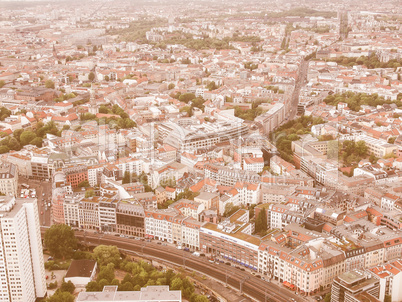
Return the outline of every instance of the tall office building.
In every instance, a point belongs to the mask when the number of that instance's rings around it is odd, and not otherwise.
[[[44,297],[46,293],[46,282],[39,221],[39,217],[36,199],[23,199],[1,195],[0,200],[0,302],[34,302],[37,298]]]

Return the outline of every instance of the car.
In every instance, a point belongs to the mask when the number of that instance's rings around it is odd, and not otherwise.
[[[205,254],[204,253],[200,253],[201,258],[202,257],[205,257]]]
[[[225,262],[225,266],[226,265],[230,266],[232,264],[229,262]]]
[[[241,271],[245,271],[245,269],[244,268],[240,268]]]
[[[48,259],[48,261],[51,261],[55,259],[51,256],[49,256]]]
[[[184,250],[184,251],[189,252],[190,251],[189,248],[185,247]]]
[[[179,244],[176,248],[180,250],[182,249],[182,246],[180,245]]]
[[[214,263],[214,261],[212,260],[207,260],[211,263]]]
[[[162,243],[163,246],[167,246],[167,244],[166,243]]]
[[[159,245],[163,244],[161,242],[157,242],[158,246]]]
[[[256,275],[256,277],[261,279],[262,277],[260,275]]]
[[[120,234],[114,234],[114,236],[119,237],[120,237]]]

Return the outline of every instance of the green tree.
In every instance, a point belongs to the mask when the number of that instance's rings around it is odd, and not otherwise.
[[[109,76],[106,75],[104,78],[105,81],[109,81],[110,80]]]
[[[104,279],[108,281],[106,282],[111,282],[115,277],[114,270],[115,266],[113,263],[109,263],[105,266],[101,266],[99,273],[97,277],[97,281],[99,282]]]
[[[10,150],[17,150],[17,151],[21,149],[21,146],[17,139],[14,137],[10,138],[10,139],[8,143],[8,146]]]
[[[20,137],[21,135],[24,131],[24,129],[17,129],[13,132],[13,136],[18,140],[19,143],[20,141]]]
[[[86,291],[89,292],[97,292],[102,290],[96,281],[93,281],[89,282],[86,286]]]
[[[240,209],[240,207],[236,206],[231,202],[230,202],[225,205],[225,210],[223,215],[224,217],[228,217],[235,213],[236,211]]]
[[[90,185],[88,181],[89,180],[85,180],[81,182],[78,184],[78,187],[90,187]]]
[[[11,115],[11,111],[4,107],[0,107],[0,120],[3,121],[8,117]]]
[[[117,247],[115,246],[103,245],[99,245],[93,250],[95,258],[100,266],[105,265],[112,263],[117,267],[120,262],[121,258],[120,253]]]
[[[1,145],[0,148],[0,154],[8,153],[10,151],[9,147],[5,146],[6,145]]]
[[[208,83],[207,88],[210,91],[216,90],[218,87],[215,82],[216,81],[212,81]]]
[[[134,287],[132,283],[130,282],[127,282],[123,283],[120,285],[118,289],[120,290],[118,291],[134,291]]]
[[[179,101],[186,103],[187,103],[196,98],[195,95],[196,94],[190,93],[184,93],[186,94],[181,94],[179,97]]]
[[[73,302],[75,301],[75,297],[70,293],[65,291],[60,291],[58,290],[50,297],[46,299],[46,302]]]
[[[266,210],[263,208],[262,208],[257,217],[255,225],[255,231],[256,233],[263,232],[267,231],[267,219]]]
[[[388,295],[385,295],[384,300],[384,302],[392,302],[392,296]]]
[[[55,87],[55,85],[53,81],[49,79],[49,81],[48,79],[45,83],[45,87],[50,89],[54,89]]]
[[[375,155],[371,154],[369,158],[370,163],[375,164],[377,163],[378,159]]]
[[[64,292],[68,292],[72,294],[73,293],[75,289],[75,285],[70,281],[66,282],[63,281],[60,288],[60,291]]]
[[[210,301],[206,296],[195,294],[194,293],[191,297],[191,302],[206,302]]]
[[[92,188],[92,190],[87,190],[85,193],[85,198],[89,198],[95,196],[95,192]]]
[[[31,145],[35,145],[39,148],[43,147],[42,146],[43,141],[41,137],[37,137],[33,139],[30,143]]]
[[[34,132],[30,131],[25,131],[21,134],[20,139],[20,144],[24,146],[30,144],[32,140],[33,141],[36,137],[36,134]]]
[[[124,174],[122,181],[122,184],[126,184],[131,182],[131,175],[129,171],[125,171]]]
[[[171,290],[181,290],[183,286],[183,282],[181,278],[179,277],[175,277],[171,282],[170,286]]]
[[[74,251],[77,247],[77,240],[75,237],[74,232],[71,227],[64,224],[54,224],[45,232],[44,241],[45,245],[49,251],[52,256],[56,258],[60,258],[64,259],[69,258],[73,255]]]
[[[331,302],[331,293],[327,293],[323,301],[326,302]]]
[[[396,137],[391,137],[388,139],[388,143],[393,144],[394,144],[394,143],[396,139]]]
[[[174,89],[175,88],[175,84],[171,83],[168,85],[168,90]]]
[[[92,82],[92,80],[93,82],[95,78],[95,74],[92,72],[90,72],[88,76],[88,80]]]
[[[4,80],[0,80],[0,88],[3,88],[5,84],[5,81]]]

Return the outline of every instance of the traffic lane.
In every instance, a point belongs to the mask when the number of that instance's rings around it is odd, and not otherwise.
[[[153,243],[142,244],[138,241],[132,241],[131,239],[121,238],[115,238],[115,236],[106,235],[102,237],[92,235],[87,235],[86,238],[89,244],[91,239],[94,245],[102,243],[107,244],[113,244],[123,249],[134,250],[137,252],[147,254],[176,263],[179,265],[183,265],[183,263],[187,266],[211,276],[223,282],[226,282],[226,272],[222,272],[222,269],[218,268],[207,261],[205,261],[201,258],[192,258],[195,256],[190,256],[191,254],[178,252],[170,247],[164,246],[164,250],[161,250],[159,246]],[[236,288],[240,288],[240,280],[248,279],[243,285],[243,291],[253,297],[256,297],[255,291],[258,291],[258,299],[263,298],[263,302],[266,294],[273,301],[287,301],[292,297],[297,301],[299,301],[298,297],[288,292],[283,292],[283,289],[271,283],[266,282],[258,278],[234,268],[229,265],[226,269],[230,272],[228,278],[228,284]],[[81,232],[77,237],[84,237]],[[183,255],[186,260],[183,261]],[[187,257],[184,255],[190,255]]]

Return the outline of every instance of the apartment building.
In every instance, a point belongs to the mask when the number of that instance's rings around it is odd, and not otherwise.
[[[178,215],[177,211],[170,209],[160,210],[154,209],[152,210],[145,210],[145,237],[152,238],[162,241],[166,241],[173,244],[172,227],[174,217]]]
[[[310,252],[305,246],[297,249],[291,249],[285,246],[282,246],[272,241],[265,241],[261,243],[258,252],[258,271],[261,273],[266,275],[270,278],[274,278],[282,283],[289,288],[305,294],[312,294],[319,290],[322,279],[322,274],[323,262],[320,258],[310,257]]]
[[[87,166],[83,165],[74,165],[76,166],[71,166],[63,168],[63,172],[65,173],[66,177],[66,182],[72,186],[74,188],[84,181],[88,181],[88,170]]]
[[[292,207],[288,205],[282,204],[270,204],[267,210],[267,220],[268,228],[275,229],[275,228],[280,229],[282,229],[286,224],[284,220],[284,214],[292,209]]]
[[[369,270],[374,277],[379,280],[380,284],[379,301],[385,301],[385,297],[386,295],[391,297],[391,301],[394,302],[402,301],[402,260],[397,260],[389,263],[371,268]]]
[[[18,182],[18,169],[16,165],[12,164],[3,164],[0,168],[0,193],[11,196],[17,196]]]
[[[219,199],[219,195],[218,193],[202,192],[198,195],[198,196],[194,198],[194,201],[199,203],[202,204],[203,204],[205,210],[208,210],[212,208],[217,209],[218,207]]]
[[[390,211],[394,210],[395,203],[399,200],[402,199],[394,194],[386,193],[381,197],[381,208],[386,210]]]
[[[39,216],[36,199],[20,199],[13,197],[4,196],[0,198],[0,261],[0,301],[27,302],[34,302],[38,298],[44,298],[47,290],[46,285],[44,263],[42,252],[42,244],[40,231]]]
[[[199,202],[186,199],[181,199],[176,202],[170,205],[169,208],[173,208],[179,211],[183,216],[187,217],[191,217],[196,220],[198,221],[199,219],[199,215],[205,210],[205,206],[204,203]]]
[[[225,186],[234,186],[237,182],[241,182],[256,183],[260,182],[260,175],[252,171],[246,171],[238,169],[230,168],[231,167],[222,166],[211,164],[206,164],[204,168],[205,177],[216,181]]]

